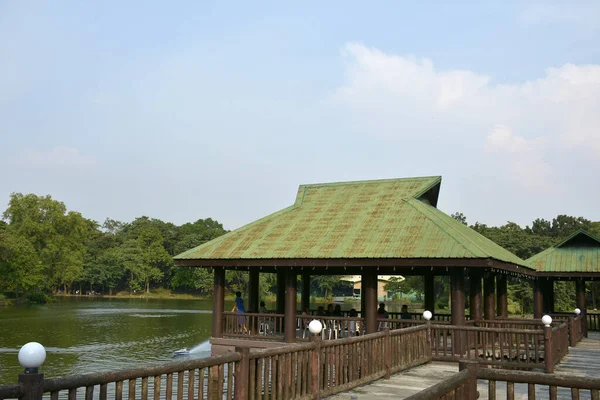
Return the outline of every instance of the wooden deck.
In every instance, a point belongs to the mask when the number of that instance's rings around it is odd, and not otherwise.
[[[330,400],[363,400],[375,398],[380,399],[403,399],[435,384],[449,377],[459,371],[456,363],[433,362],[393,375],[390,380],[381,379],[371,384],[362,386],[348,392],[329,397]],[[600,332],[589,332],[589,338],[585,339],[575,347],[569,348],[569,353],[561,363],[555,368],[555,374],[577,376],[600,377]],[[527,399],[527,386],[523,384],[515,384],[515,399]],[[480,400],[488,399],[488,390],[487,381],[479,381]],[[536,399],[548,399],[548,388],[537,385],[536,390]],[[497,399],[506,399],[506,384],[498,382],[497,387]],[[558,399],[571,399],[571,393],[569,389],[559,388]],[[590,399],[589,393],[582,393],[581,400]]]

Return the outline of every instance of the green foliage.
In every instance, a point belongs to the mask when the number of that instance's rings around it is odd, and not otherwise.
[[[33,292],[28,294],[27,299],[28,303],[35,304],[45,304],[49,302],[49,298],[45,293],[41,292]]]

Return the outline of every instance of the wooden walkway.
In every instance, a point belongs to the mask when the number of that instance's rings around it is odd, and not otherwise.
[[[364,400],[376,398],[381,399],[403,399],[435,384],[451,376],[458,371],[457,363],[449,363],[433,362],[393,375],[390,380],[381,379],[371,384],[358,387],[348,392],[329,397],[330,400]],[[589,338],[585,339],[575,347],[569,348],[569,353],[561,363],[555,369],[555,374],[577,376],[600,377],[600,332],[589,332]],[[515,400],[527,399],[527,385],[521,384],[515,384]],[[480,400],[488,400],[488,390],[487,381],[479,381]],[[541,400],[548,399],[548,388],[537,385],[536,390],[536,398]],[[506,384],[498,382],[497,387],[497,399],[506,399]],[[571,399],[570,389],[559,388],[558,399]],[[589,392],[581,395],[581,400],[590,399]]]

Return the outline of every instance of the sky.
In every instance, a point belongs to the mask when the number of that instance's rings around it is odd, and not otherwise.
[[[438,175],[443,176],[438,208],[447,213],[462,212],[470,223],[501,225],[511,220],[523,226],[537,219],[566,214],[600,221],[600,21],[599,1],[530,2],[524,1],[482,2],[314,1],[106,1],[102,2],[1,0],[0,5],[0,209],[4,210],[12,192],[47,194],[100,223],[107,217],[125,222],[144,215],[180,224],[210,217],[233,229],[293,204],[299,184]]]

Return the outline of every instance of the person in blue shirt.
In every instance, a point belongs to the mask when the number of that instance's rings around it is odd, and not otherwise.
[[[234,306],[232,310],[232,312],[234,312],[242,314],[246,312],[243,299],[242,299],[240,290],[236,293],[236,297]],[[248,330],[245,323],[245,317],[239,315],[238,320],[238,324],[241,325],[243,333],[248,333]]]

